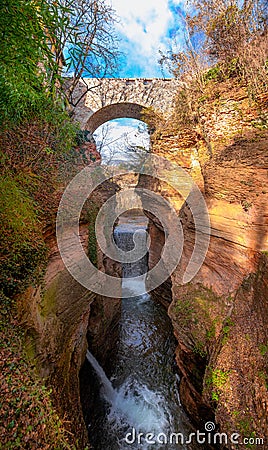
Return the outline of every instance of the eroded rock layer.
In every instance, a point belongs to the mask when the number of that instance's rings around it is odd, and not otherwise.
[[[242,436],[254,436],[264,439],[264,443],[257,448],[266,448],[268,394],[267,390],[268,370],[267,309],[268,191],[267,187],[268,173],[268,132],[255,127],[259,112],[258,108],[249,108],[249,97],[235,90],[230,101],[230,92],[223,95],[221,103],[210,99],[203,108],[202,124],[206,131],[206,140],[201,132],[185,130],[179,131],[171,126],[153,137],[153,152],[183,167],[192,177],[201,190],[206,201],[211,223],[210,245],[204,261],[197,275],[188,284],[182,285],[182,276],[189,261],[195,244],[195,229],[192,214],[187,205],[167,185],[142,177],[140,185],[157,189],[159,193],[170,200],[180,215],[184,236],[184,247],[180,263],[171,276],[172,288],[172,301],[168,309],[178,343],[176,358],[182,377],[180,388],[181,399],[186,410],[196,423],[209,421],[214,414],[216,424],[222,432],[231,433],[237,432]],[[164,235],[158,220],[150,215],[150,237],[153,243],[149,263],[152,268],[159,260],[164,240]]]
[[[45,238],[49,251],[48,263],[43,282],[38,288],[30,287],[20,299],[21,318],[26,328],[26,341],[28,350],[35,362],[39,374],[55,392],[54,397],[60,414],[66,421],[66,426],[76,437],[80,448],[84,448],[88,442],[88,435],[83,416],[80,399],[80,386],[79,373],[84,362],[87,349],[90,344],[102,361],[107,352],[111,350],[116,335],[117,323],[120,311],[120,300],[103,297],[92,292],[80,285],[69,273],[65,267],[58,249],[55,234],[51,231],[47,231]],[[99,269],[114,276],[120,275],[120,269],[117,264],[105,257],[97,246],[93,232],[95,225],[95,216],[98,208],[112,194],[116,193],[117,185],[107,181],[94,194],[85,205],[82,216],[79,234],[81,243],[85,251],[90,253],[95,259]]]

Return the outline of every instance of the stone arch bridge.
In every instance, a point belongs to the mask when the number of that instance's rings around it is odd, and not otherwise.
[[[74,117],[80,124],[82,129],[88,130],[92,133],[101,125],[110,120],[118,118],[130,118],[141,119],[143,108],[151,106],[163,113],[168,115],[171,111],[174,104],[174,97],[179,85],[179,81],[174,79],[146,78],[106,78],[102,79],[88,78],[80,82],[74,93],[73,97],[75,102],[81,99],[75,109]]]

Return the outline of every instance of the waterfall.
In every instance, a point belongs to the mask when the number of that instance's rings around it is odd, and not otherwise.
[[[112,404],[114,400],[115,396],[115,392],[113,388],[112,384],[108,378],[107,377],[104,371],[95,358],[87,349],[86,356],[87,359],[94,369],[102,386],[102,391],[105,398],[110,404]]]
[[[144,248],[145,255],[139,260],[131,263],[122,263],[123,274],[123,278],[130,278],[137,277],[146,273],[148,265],[147,263],[148,255],[147,257],[146,239],[144,235],[146,229],[144,228],[126,227],[118,225],[115,229],[114,235],[115,241],[118,247],[123,250],[127,252],[134,248],[134,242],[133,238],[136,231],[136,239],[140,241],[140,242]]]
[[[114,238],[117,246],[126,252],[131,251],[134,247],[134,233],[136,242],[138,241],[143,251],[144,255],[141,259],[131,263],[122,263],[122,273],[123,277],[122,286],[122,293],[123,297],[127,297],[130,295],[146,295],[146,288],[145,283],[148,266],[147,239],[144,234],[146,231],[146,226],[140,226],[136,227],[133,225],[126,225],[122,224],[117,226],[114,231]],[[135,278],[139,276],[139,279]]]
[[[133,379],[127,379],[119,389],[114,389],[111,382],[107,377],[104,371],[92,354],[87,349],[86,357],[89,362],[95,371],[102,386],[102,394],[104,398],[110,405],[110,411],[108,415],[108,419],[112,426],[116,428],[125,427],[129,431],[133,427],[138,430],[142,430],[145,432],[154,431],[159,433],[166,428],[169,422],[169,417],[168,413],[163,406],[164,400],[161,395],[152,391],[145,385],[139,383]]]

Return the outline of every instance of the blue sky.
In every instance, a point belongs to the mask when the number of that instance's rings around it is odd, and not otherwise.
[[[170,76],[167,71],[163,75],[158,61],[160,57],[158,50],[167,51],[174,42],[174,36],[177,35],[177,41],[180,40],[178,13],[183,11],[185,2],[180,0],[109,0],[118,17],[119,21],[116,25],[116,31],[120,39],[119,50],[125,54],[121,62],[121,68],[119,69],[118,76],[123,77],[157,77]]]

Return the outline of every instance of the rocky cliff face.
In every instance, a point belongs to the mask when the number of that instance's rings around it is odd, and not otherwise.
[[[211,97],[202,108],[202,125],[206,130],[206,139],[196,130],[179,132],[171,127],[153,138],[153,152],[175,162],[189,172],[202,191],[207,204],[211,222],[211,236],[209,248],[204,262],[198,273],[190,283],[181,286],[181,276],[192,254],[195,238],[192,216],[187,204],[179,204],[178,197],[166,186],[157,185],[158,192],[171,200],[180,213],[185,239],[181,262],[171,277],[172,287],[172,302],[168,310],[173,323],[175,335],[178,341],[177,361],[182,377],[180,388],[181,399],[186,409],[195,422],[208,421],[215,413],[215,420],[221,430],[229,433],[237,431],[242,436],[257,436],[263,438],[267,429],[267,407],[268,403],[267,382],[268,373],[267,328],[267,263],[268,237],[268,197],[267,182],[268,154],[267,150],[268,134],[264,127],[256,127],[267,110],[264,103],[261,109],[250,107],[248,97],[239,89],[222,95],[217,102]],[[158,261],[164,236],[157,220],[151,216],[150,232],[153,243],[150,260],[151,268]],[[157,182],[143,179],[141,184],[154,187]],[[208,141],[212,156],[208,157]]]
[[[43,286],[39,286],[37,289],[29,288],[23,297],[20,307],[27,330],[26,341],[28,348],[36,362],[37,367],[41,377],[46,379],[55,392],[58,408],[70,423],[69,428],[78,434],[83,445],[87,442],[87,434],[84,426],[82,413],[80,408],[79,393],[79,372],[87,347],[87,341],[86,337],[92,304],[95,299],[95,294],[87,290],[75,281],[64,266],[56,245],[55,239],[52,235],[48,240],[50,251],[50,256]],[[85,240],[87,236],[87,228],[85,225],[80,232]]]
[[[26,344],[30,355],[35,361],[40,377],[46,379],[47,384],[52,387],[59,411],[66,421],[66,426],[76,437],[80,447],[84,448],[88,442],[87,430],[84,423],[80,399],[80,385],[79,374],[88,346],[103,360],[113,343],[120,310],[120,300],[102,297],[84,288],[71,276],[65,267],[58,250],[55,236],[52,231],[48,231],[45,238],[49,251],[48,263],[43,282],[38,288],[30,287],[20,299],[21,318],[26,328]],[[91,221],[95,220],[94,215],[86,204],[83,214],[83,222],[80,227],[80,240],[86,252],[91,244],[89,237]],[[94,249],[97,255],[99,269],[115,276],[120,272],[118,265],[112,261],[105,259],[100,250]],[[94,207],[102,204],[108,196],[115,193],[117,186],[106,181],[106,184],[96,191],[94,195]]]

